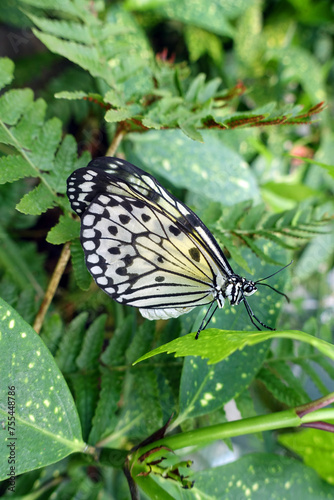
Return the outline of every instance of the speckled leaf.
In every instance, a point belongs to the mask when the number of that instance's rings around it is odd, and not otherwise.
[[[180,389],[180,413],[178,418],[183,421],[187,418],[192,418],[207,414],[216,410],[241,393],[250,383],[256,375],[266,356],[269,346],[267,342],[258,347],[245,347],[241,352],[239,350],[229,357],[213,365],[209,365],[206,359],[202,359],[197,356],[189,356],[184,361]],[[221,332],[221,338],[224,339],[224,332]]]
[[[195,473],[191,478],[195,483],[191,490],[182,490],[182,500],[192,500],[196,498],[204,498],[208,500],[239,500],[243,499],[256,500],[321,500],[334,498],[334,488],[320,479],[318,475],[310,468],[291,458],[267,453],[254,453],[243,457],[233,463]],[[180,498],[175,483],[161,479],[155,480],[175,498]]]
[[[200,0],[192,0],[191,2],[184,0],[172,0],[163,4],[159,9],[163,15],[167,16],[174,20],[174,18],[184,23],[201,27],[208,31],[218,34],[232,37],[235,31],[229,20],[236,17],[247,8],[251,0],[242,0],[237,2],[234,0],[210,2],[210,8]]]
[[[334,434],[315,429],[306,429],[301,432],[279,435],[279,442],[295,453],[301,456],[306,464],[316,470],[320,476],[326,480],[331,484],[334,485],[334,463],[333,459],[334,439]]]
[[[227,147],[215,136],[208,131],[200,131],[205,144],[197,143],[185,136],[181,131],[173,130],[171,131],[151,131],[144,134],[130,134],[131,148],[126,146],[127,159],[135,164],[139,161],[144,169],[165,177],[176,186],[190,189],[199,195],[204,193],[212,199],[227,205],[232,205],[239,201],[252,199],[259,200],[259,193],[256,181],[247,164],[238,154]]]
[[[82,440],[79,418],[72,397],[64,379],[53,358],[37,334],[7,303],[0,299],[0,386],[1,390],[0,405],[0,413],[3,426],[0,453],[1,457],[8,457],[10,450],[8,443],[15,443],[16,474],[20,474],[58,461],[71,453],[82,451],[85,445]],[[11,397],[15,399],[15,424],[8,428],[8,408],[14,408],[8,397],[9,388],[13,387]],[[8,461],[3,459],[0,463],[0,478],[5,479],[9,469]]]

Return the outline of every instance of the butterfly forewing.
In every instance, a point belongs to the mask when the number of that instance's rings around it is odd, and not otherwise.
[[[214,237],[195,213],[188,207],[174,197],[152,176],[133,165],[121,159],[104,157],[93,160],[87,168],[79,169],[72,174],[68,181],[68,192],[72,207],[80,216],[98,193],[120,194],[124,196],[129,196],[142,201],[145,205],[149,205],[168,214],[169,218],[178,223],[185,232],[192,235],[214,260],[218,261],[221,272],[228,276],[234,273]],[[71,189],[75,190],[73,194],[76,199],[71,200]],[[69,186],[71,181],[73,185]]]

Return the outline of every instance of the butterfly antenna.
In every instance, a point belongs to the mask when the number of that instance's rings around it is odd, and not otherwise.
[[[276,289],[270,285],[269,284],[261,283],[257,283],[260,285],[269,287],[271,289],[277,293],[285,297],[288,303],[290,303],[290,300],[288,296],[282,292]]]
[[[197,340],[201,331],[205,329],[206,327],[210,322],[212,318],[218,307],[218,306],[214,300],[210,305],[204,317],[196,334],[195,339]],[[216,304],[216,306],[211,314],[210,313],[211,310],[214,304]],[[208,317],[209,315],[209,319]]]
[[[272,277],[285,269],[290,266],[293,262],[293,259],[291,262],[280,269],[272,274],[264,278],[260,279],[255,282],[255,284],[259,284],[260,282],[268,279]]]
[[[255,284],[269,287],[271,289],[277,293],[285,297],[288,303],[290,302],[290,300],[287,295],[282,292],[279,291],[275,288],[268,284],[262,283],[261,282],[266,280],[272,277],[277,274],[291,265],[293,261],[291,261],[291,262],[277,271],[270,275],[264,278],[260,279],[255,282]]]
[[[244,302],[246,310],[252,323],[256,328],[256,329],[260,331],[261,330],[258,325],[257,325],[253,319],[254,318],[260,325],[269,330],[273,331],[276,330],[272,328],[260,321],[257,317],[253,312],[250,306],[245,297],[243,302]]]

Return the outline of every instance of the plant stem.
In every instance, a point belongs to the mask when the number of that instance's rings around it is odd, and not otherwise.
[[[177,434],[172,436],[167,436],[160,440],[154,443],[154,448],[163,445],[175,450],[191,446],[204,446],[218,439],[222,439],[234,437],[241,435],[266,431],[276,429],[291,427],[299,427],[304,423],[317,422],[321,420],[334,418],[334,408],[318,410],[308,414],[301,418],[297,415],[295,409],[291,409],[273,414],[253,417],[211,426],[204,428]],[[152,447],[152,444],[141,448],[140,453],[143,454]]]
[[[46,314],[52,300],[57,289],[60,280],[66,267],[68,261],[70,257],[70,244],[68,241],[64,246],[57,264],[52,276],[50,282],[39,310],[35,319],[33,327],[35,331],[39,334]]]
[[[117,128],[117,129],[111,144],[109,147],[105,156],[114,156],[114,155],[118,148],[120,143],[127,132],[127,130],[122,125],[122,121]]]

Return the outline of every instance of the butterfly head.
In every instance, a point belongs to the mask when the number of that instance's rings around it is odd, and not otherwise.
[[[229,277],[227,285],[225,291],[225,295],[229,300],[231,305],[237,305],[244,300],[244,298],[249,296],[255,293],[258,290],[254,281],[247,280],[247,279],[235,274],[234,274]]]

